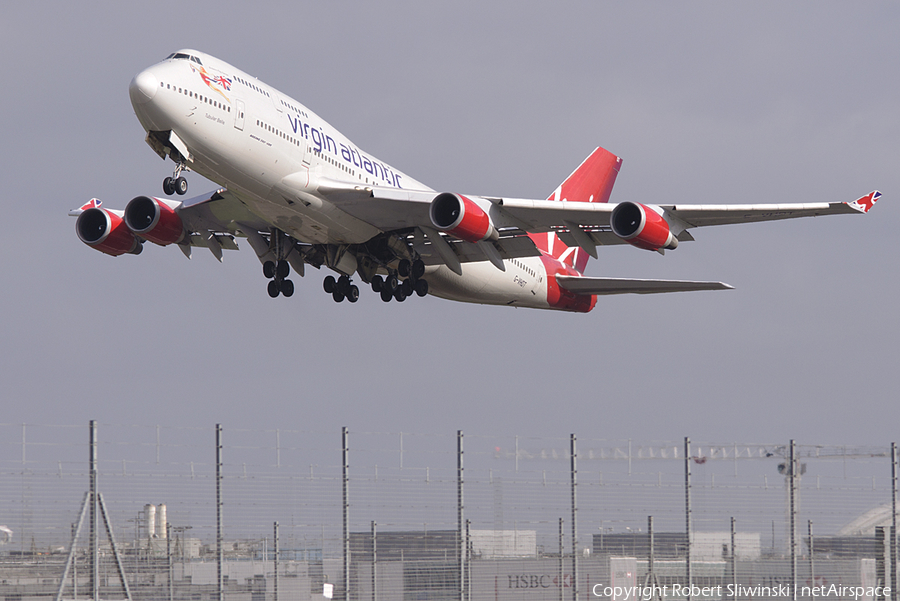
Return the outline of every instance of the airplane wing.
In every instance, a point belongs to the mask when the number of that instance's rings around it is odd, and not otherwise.
[[[734,289],[730,285],[720,282],[640,279],[591,277],[556,275],[556,281],[560,286],[572,292],[580,294],[605,295],[624,294],[646,294],[713,290],[723,290]]]
[[[595,246],[628,243],[611,231],[610,219],[618,204],[467,196],[486,207],[494,225],[500,231],[516,229],[521,233],[556,232],[568,246],[577,246],[583,232]],[[793,203],[784,204],[718,205],[667,204],[649,207],[663,215],[676,238],[683,241],[694,240],[687,230],[697,227],[766,221],[826,215],[866,213],[880,198],[881,192],[875,191],[852,202]],[[385,231],[425,225],[430,227],[429,208],[437,193],[433,191],[404,190],[389,188],[354,186],[323,180],[318,191],[339,208]]]

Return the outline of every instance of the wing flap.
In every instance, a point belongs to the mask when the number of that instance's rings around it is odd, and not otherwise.
[[[733,289],[733,287],[722,282],[638,279],[589,277],[556,275],[556,280],[559,285],[569,291],[580,294],[608,295],[621,294],[645,294]]]
[[[324,179],[319,182],[317,190],[325,198],[343,211],[383,231],[390,231],[423,225],[430,225],[429,210],[431,202],[437,194],[433,191],[406,190],[394,188],[359,186]]]
[[[531,239],[526,236],[511,236],[489,242],[503,260],[534,256],[540,256],[540,252]],[[475,244],[443,236],[443,240],[448,243],[450,247],[461,263],[487,261],[484,249]],[[427,238],[419,239],[414,238],[414,245],[417,251],[422,255],[422,259],[426,265],[437,265],[446,264],[438,251]]]

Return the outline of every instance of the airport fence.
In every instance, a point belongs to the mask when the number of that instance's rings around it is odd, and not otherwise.
[[[92,424],[76,426],[0,424],[0,599],[20,601],[59,599],[130,599],[196,601],[275,601],[332,598],[361,600],[500,599],[699,599],[819,598],[896,599],[896,529],[897,453],[895,447],[848,447],[788,441],[759,444],[690,441],[646,442],[575,437],[539,438],[449,432],[441,434],[257,430]]]

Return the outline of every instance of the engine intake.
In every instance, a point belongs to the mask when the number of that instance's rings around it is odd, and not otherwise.
[[[140,196],[131,200],[126,207],[124,217],[125,224],[135,233],[146,239],[163,246],[181,242],[185,235],[182,221],[174,209],[161,200],[144,196]]]
[[[489,215],[476,203],[464,196],[453,193],[443,193],[435,197],[431,204],[429,214],[433,225],[440,231],[444,231],[457,238],[470,242],[478,242],[488,239],[495,239],[499,236],[492,223]]]
[[[671,233],[668,223],[661,215],[651,208],[641,204],[632,202],[624,202],[617,205],[612,212],[610,222],[612,230],[618,237],[639,248],[655,251],[662,249],[675,249],[678,245],[678,239]]]
[[[142,247],[141,243],[118,215],[101,208],[90,208],[81,213],[78,217],[76,223],[76,231],[79,238],[86,244],[100,251],[113,256],[129,253],[134,254],[140,254]]]

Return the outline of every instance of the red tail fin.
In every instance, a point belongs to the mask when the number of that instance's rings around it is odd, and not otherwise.
[[[621,164],[621,158],[598,146],[582,163],[550,196],[548,200],[556,200],[572,202],[608,202]],[[589,256],[585,251],[577,247],[568,247],[553,233],[530,235],[539,250],[559,260],[580,272],[584,272]]]

